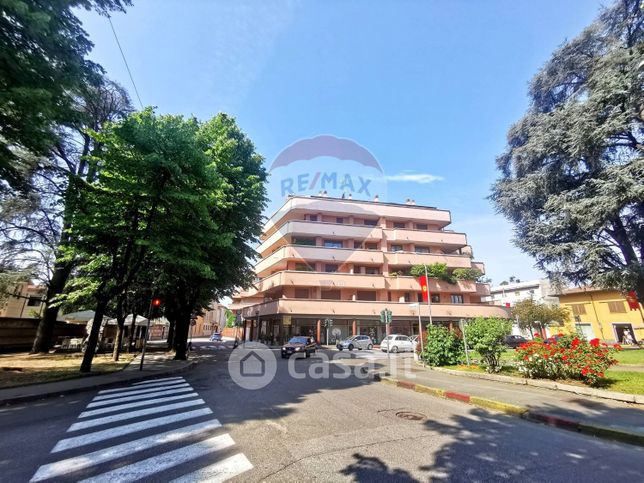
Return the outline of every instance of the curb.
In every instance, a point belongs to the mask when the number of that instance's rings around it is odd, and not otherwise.
[[[156,377],[183,373],[192,369],[197,365],[197,361],[193,361],[182,367],[165,370],[152,373],[138,375],[104,383],[94,384],[90,386],[79,387],[62,390],[54,390],[46,393],[34,394],[27,394],[10,398],[0,399],[0,406],[17,404],[72,394],[118,386],[124,383],[137,382]]]
[[[585,423],[571,419],[533,411],[525,407],[462,393],[454,392],[389,377],[388,373],[373,373],[374,380],[391,385],[436,397],[464,402],[475,406],[498,411],[530,421],[606,439],[644,446],[644,434],[630,432],[625,430]]]
[[[581,395],[625,402],[633,404],[644,405],[644,396],[616,392],[603,390],[587,387],[577,386],[546,380],[535,380],[510,376],[461,371],[436,367],[433,367],[429,370],[476,379],[490,380],[509,384],[524,385],[568,392]]]

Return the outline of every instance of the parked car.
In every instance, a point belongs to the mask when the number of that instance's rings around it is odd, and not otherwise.
[[[220,342],[224,339],[222,339],[222,334],[218,332],[216,332],[212,334],[210,338],[210,341],[215,342]]]
[[[529,341],[525,337],[518,335],[507,335],[504,339],[504,344],[510,348],[514,348],[515,349],[520,345]]]
[[[365,349],[370,350],[373,348],[373,341],[369,336],[365,335],[355,335],[348,338],[337,343],[336,347],[341,351],[344,349],[351,351],[355,348],[361,350]]]
[[[297,336],[291,338],[287,343],[282,346],[281,353],[282,358],[287,358],[295,354],[304,354],[307,358],[315,352],[317,346],[313,338],[304,336]]]
[[[393,334],[386,337],[383,340],[380,345],[382,351],[386,352],[390,350],[392,353],[403,352],[408,351],[413,352],[415,346],[408,336],[399,334]]]

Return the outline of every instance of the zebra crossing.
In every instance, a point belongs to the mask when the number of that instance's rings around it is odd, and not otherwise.
[[[250,470],[253,466],[244,454],[233,451],[235,443],[229,434],[222,434],[222,426],[211,410],[183,377],[167,377],[132,384],[124,387],[99,391],[73,424],[68,428],[65,437],[57,442],[50,454],[51,461],[39,467],[30,482],[50,480],[71,480],[89,482],[131,482],[147,478],[157,481],[191,482],[200,481],[216,482],[226,480]],[[182,466],[197,460],[197,464],[207,458],[208,463],[196,470],[191,465],[186,474],[181,474]],[[212,455],[217,457],[211,465]]]

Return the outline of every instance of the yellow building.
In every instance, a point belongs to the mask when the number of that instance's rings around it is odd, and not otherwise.
[[[630,337],[638,342],[644,340],[644,318],[641,303],[636,311],[631,309],[624,295],[617,291],[607,290],[591,287],[583,287],[565,290],[559,295],[560,305],[568,308],[572,313],[574,325],[589,339],[597,338],[607,341],[624,343],[624,339],[630,332]]]
[[[44,308],[44,300],[46,293],[46,287],[42,285],[35,285],[27,283],[19,283],[13,289],[11,294],[0,307],[0,317],[27,318],[39,318]]]

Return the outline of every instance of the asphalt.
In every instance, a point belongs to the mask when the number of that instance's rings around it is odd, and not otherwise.
[[[387,369],[387,359],[380,354],[355,353],[342,360],[329,360],[335,353],[328,350],[309,359],[283,360],[276,358],[275,377],[261,390],[245,390],[236,383],[228,369],[230,349],[205,342],[196,342],[198,364],[193,369],[174,376],[157,376],[140,383],[126,382],[105,394],[96,389],[81,393],[8,406],[0,409],[0,480],[11,482],[29,481],[35,474],[61,482],[98,477],[98,481],[168,481],[183,477],[185,482],[212,478],[226,461],[234,481],[426,481],[430,480],[471,481],[640,481],[644,480],[644,448],[605,440],[522,420],[493,409],[485,409],[456,400],[437,397],[375,381],[368,373]],[[187,387],[189,408],[169,409],[140,390],[147,384],[177,392],[169,383]],[[149,424],[151,416],[133,417],[136,411],[153,411],[163,425],[127,434],[126,423]],[[112,399],[136,393],[129,404],[138,405],[121,409]],[[201,415],[186,419],[188,410],[201,411]],[[131,419],[104,422],[100,418],[111,417]],[[167,430],[171,434],[160,439],[154,435]],[[215,447],[217,441],[227,441],[225,447]],[[401,354],[394,357],[401,360],[410,356]],[[212,417],[222,425],[213,427]]]

